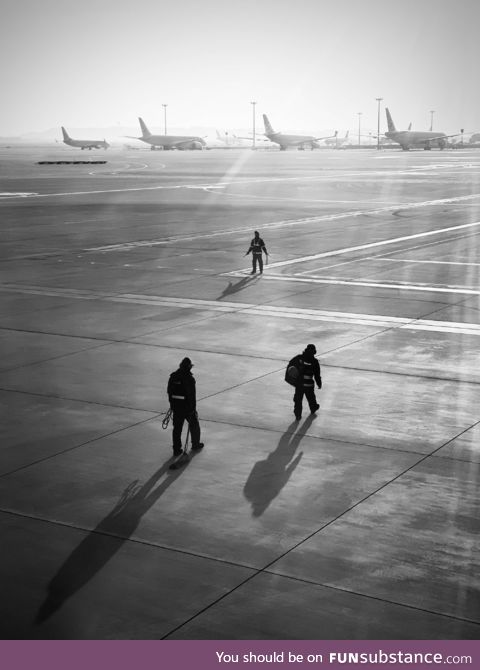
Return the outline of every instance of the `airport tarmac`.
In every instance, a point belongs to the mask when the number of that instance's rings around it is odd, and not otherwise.
[[[478,639],[480,631],[480,281],[480,152],[468,151],[159,152],[114,150],[85,152],[62,148],[0,149],[1,248],[0,257],[1,363],[0,526],[2,530],[0,632],[4,639]],[[204,449],[183,468],[171,471],[171,427],[162,430],[168,377],[185,355],[193,360]],[[310,343],[316,344],[323,380],[318,413],[294,420],[291,388],[284,382],[285,363]],[[250,276],[251,257],[243,257],[257,229],[271,254],[263,275]],[[109,161],[104,165],[37,165],[54,157]]]

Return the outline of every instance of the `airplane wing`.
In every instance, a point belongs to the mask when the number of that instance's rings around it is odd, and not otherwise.
[[[428,141],[435,141],[448,138],[457,137],[466,134],[468,135],[470,133],[458,133],[454,134],[446,135],[442,135],[435,137],[429,138]]]
[[[264,134],[255,134],[255,141],[261,140],[262,141],[269,141],[269,140],[265,138]],[[241,139],[253,141],[253,137],[252,135],[248,136],[241,136],[235,135],[233,136],[237,139]]]
[[[333,139],[337,137],[338,133],[338,131],[335,131],[334,135],[332,135],[321,137],[315,137],[314,140],[318,140]]]

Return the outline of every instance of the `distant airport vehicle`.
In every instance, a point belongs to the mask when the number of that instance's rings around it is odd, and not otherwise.
[[[107,149],[110,145],[105,140],[79,140],[71,138],[68,134],[65,128],[62,125],[63,142],[68,145],[74,147],[81,148],[82,150],[87,149],[100,149],[102,148]]]
[[[388,108],[385,108],[386,113],[388,130],[385,134],[385,137],[395,142],[401,146],[403,150],[407,151],[413,148],[422,148],[429,151],[433,147],[437,147],[443,150],[448,144],[448,138],[457,136],[460,134],[446,135],[445,133],[430,131],[413,131],[409,130],[403,131],[398,131],[395,126]]]
[[[142,132],[142,137],[130,137],[130,139],[137,139],[150,144],[152,150],[158,149],[169,150],[175,149],[182,150],[200,150],[205,148],[206,144],[203,138],[196,136],[157,135],[152,135],[148,129],[142,118],[139,117],[139,121]]]
[[[263,118],[265,130],[265,135],[270,141],[280,145],[280,150],[284,151],[289,146],[294,146],[300,149],[304,149],[309,146],[311,150],[319,147],[318,140],[325,140],[332,137],[336,137],[337,133],[333,136],[321,137],[316,137],[309,135],[299,135],[279,133],[274,131],[267,117],[264,113]]]
[[[325,144],[328,146],[334,147],[336,148],[340,147],[345,144],[348,143],[349,137],[349,132],[348,130],[343,138],[339,138],[338,136],[329,137],[324,140]]]

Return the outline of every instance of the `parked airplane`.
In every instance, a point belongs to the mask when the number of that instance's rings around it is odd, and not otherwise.
[[[217,129],[215,132],[215,136],[212,134],[205,135],[202,139],[204,140],[205,144],[204,149],[229,149],[238,148],[238,144],[236,144],[234,136],[229,135],[227,132],[223,136]]]
[[[102,148],[106,149],[110,146],[105,139],[103,141],[99,140],[77,140],[70,137],[65,129],[62,125],[63,142],[69,146],[81,148],[82,150],[87,149],[91,150],[93,148],[98,149]]]
[[[238,136],[232,132],[225,131],[221,133],[216,129],[216,136],[218,142],[222,143],[225,148],[251,148],[251,144],[245,140],[252,140],[252,137],[244,137]]]
[[[143,141],[151,145],[151,150],[155,150],[157,147],[166,150],[176,149],[181,150],[200,150],[204,148],[206,144],[203,138],[196,136],[157,135],[152,135],[148,129],[142,118],[139,117],[139,121],[143,136],[131,138]]]
[[[327,139],[327,137],[316,137],[308,135],[296,135],[279,133],[274,131],[267,117],[264,113],[263,118],[266,136],[270,141],[280,145],[280,150],[284,151],[289,146],[295,146],[301,149],[305,149],[308,145],[312,150],[315,148],[319,148],[317,141]],[[337,133],[333,136],[336,137]]]
[[[255,149],[266,149],[275,148],[278,146],[276,144],[271,142],[264,134],[259,134],[255,133]],[[234,135],[235,138],[241,145],[243,147],[253,148],[253,134],[251,133],[245,136],[241,135],[240,136]]]
[[[234,134],[229,134],[226,130],[222,135],[217,129],[216,132],[217,140],[221,142],[228,147],[236,146],[240,146],[241,144],[238,139]]]
[[[339,138],[335,135],[334,137],[324,139],[326,145],[328,146],[332,146],[336,148],[337,148],[348,142],[349,136],[349,132],[348,130],[343,138]]]
[[[407,151],[411,148],[422,148],[429,151],[433,146],[438,147],[442,150],[446,147],[448,138],[457,136],[460,134],[446,135],[445,133],[430,131],[398,131],[394,124],[388,108],[385,108],[386,113],[388,129],[384,136],[399,144],[403,150]]]

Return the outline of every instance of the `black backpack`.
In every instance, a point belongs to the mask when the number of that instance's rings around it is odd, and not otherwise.
[[[303,359],[295,358],[288,363],[285,373],[285,381],[292,386],[296,387],[302,380],[303,376]]]

